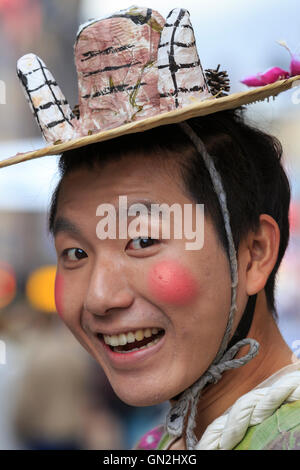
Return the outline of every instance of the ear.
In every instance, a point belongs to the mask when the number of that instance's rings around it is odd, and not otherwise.
[[[280,231],[277,223],[270,215],[264,214],[260,214],[260,226],[258,230],[249,234],[245,243],[243,256],[245,256],[246,269],[245,276],[247,294],[250,296],[255,294],[264,288],[268,278],[272,271],[276,263],[279,249],[280,237]]]

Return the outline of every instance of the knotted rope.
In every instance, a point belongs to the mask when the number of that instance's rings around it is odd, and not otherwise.
[[[212,422],[207,428],[195,449],[200,450],[229,450],[236,446],[244,437],[249,426],[253,426],[262,422],[274,413],[282,403],[288,403],[300,400],[300,370],[288,373],[280,378],[270,386],[266,386],[252,390],[238,399],[230,409],[224,414]]]
[[[167,416],[166,421],[167,430],[172,436],[182,436],[185,419],[190,407],[186,431],[186,441],[187,449],[192,450],[196,448],[197,440],[193,430],[196,423],[197,404],[202,390],[207,383],[215,383],[219,381],[224,371],[227,370],[237,368],[249,362],[258,352],[259,344],[256,340],[248,338],[241,340],[233,346],[224,354],[229,341],[231,331],[235,312],[237,308],[236,301],[238,278],[237,257],[230,224],[230,217],[227,205],[227,200],[220,175],[216,169],[212,158],[207,151],[203,142],[193,130],[186,122],[178,124],[194,145],[203,159],[211,178],[214,190],[218,198],[224,221],[228,245],[231,279],[231,307],[225,332],[220,347],[212,364],[207,370],[193,385],[183,392],[176,404],[171,408]],[[251,345],[249,351],[244,357],[237,359],[233,359],[240,348],[247,344]]]

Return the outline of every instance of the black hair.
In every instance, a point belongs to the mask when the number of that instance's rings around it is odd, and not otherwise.
[[[280,242],[277,260],[265,286],[265,290],[268,308],[276,320],[278,317],[274,298],[276,275],[289,241],[289,221],[288,216],[291,193],[289,181],[282,165],[282,147],[278,139],[246,122],[244,114],[246,108],[240,107],[233,110],[223,111],[206,116],[194,118],[187,121],[205,144],[208,152],[213,158],[216,169],[220,173],[226,194],[232,232],[236,250],[243,239],[251,230],[256,231],[259,226],[259,216],[264,213],[270,215],[277,222],[280,232]],[[93,144],[63,153],[59,162],[60,180],[52,196],[48,221],[48,230],[53,233],[59,193],[65,176],[74,171],[82,168],[93,169],[96,165],[101,166],[114,159],[118,159],[130,154],[144,155],[148,158],[171,158],[179,169],[186,192],[195,202],[203,204],[205,213],[213,222],[220,242],[228,257],[228,244],[221,209],[208,172],[202,158],[178,124],[173,124],[159,127],[143,132],[122,136],[109,141]]]

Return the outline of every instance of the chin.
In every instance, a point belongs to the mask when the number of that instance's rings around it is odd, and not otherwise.
[[[156,397],[152,396],[147,397],[143,396],[129,396],[126,394],[117,394],[117,395],[121,401],[122,401],[128,405],[135,407],[144,407],[157,405],[162,403],[168,399],[160,399]]]
[[[143,392],[142,390],[138,393],[129,393],[123,389],[119,389],[118,387],[114,388],[112,384],[111,384],[115,392],[119,399],[125,403],[130,406],[139,407],[144,407],[157,405],[162,403],[170,399],[173,395],[167,395],[160,393],[162,392],[154,393],[153,389],[149,394],[149,388]],[[135,392],[132,389],[131,392]]]
[[[176,381],[172,385],[170,376],[168,380],[163,381],[162,374],[158,376],[143,375],[132,377],[128,374],[126,378],[118,376],[107,374],[107,377],[113,390],[120,400],[130,406],[139,407],[144,407],[157,405],[178,397],[190,384]]]

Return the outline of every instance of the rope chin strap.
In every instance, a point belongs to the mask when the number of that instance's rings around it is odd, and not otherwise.
[[[229,250],[229,255],[231,278],[231,306],[225,333],[219,349],[213,362],[204,374],[191,386],[183,392],[177,402],[170,410],[166,419],[166,424],[168,432],[174,436],[181,436],[183,433],[186,417],[190,408],[186,429],[186,445],[188,450],[194,450],[198,442],[194,432],[196,421],[197,405],[202,389],[209,383],[217,383],[221,378],[224,371],[237,368],[247,363],[258,354],[259,344],[255,339],[246,338],[239,341],[226,351],[236,310],[236,300],[238,280],[238,270],[237,257],[230,224],[230,216],[228,211],[226,194],[223,187],[220,175],[214,166],[213,159],[208,153],[203,142],[187,123],[187,121],[179,124],[184,133],[187,135],[203,158],[211,178],[214,190],[216,192],[221,208],[224,221]],[[250,347],[248,353],[244,356],[238,359],[233,359],[239,349],[248,344]]]

